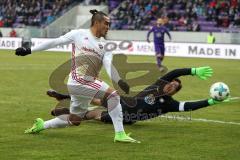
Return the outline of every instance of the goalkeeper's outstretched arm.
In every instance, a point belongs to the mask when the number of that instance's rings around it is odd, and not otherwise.
[[[179,76],[191,75],[191,68],[184,68],[180,69],[176,69],[169,72],[159,79],[166,81],[171,81],[176,78],[181,77]]]
[[[206,67],[190,68],[188,68],[176,69],[169,72],[167,74],[160,78],[160,80],[169,81],[171,81],[181,76],[190,75],[196,76],[201,79],[204,80],[205,80],[210,77],[212,76],[213,72],[212,68],[208,66],[204,66]]]
[[[172,112],[187,111],[191,111],[206,107],[210,106],[224,102],[226,101],[218,101],[211,98],[207,99],[194,101],[180,101],[172,100],[168,107],[168,112]]]

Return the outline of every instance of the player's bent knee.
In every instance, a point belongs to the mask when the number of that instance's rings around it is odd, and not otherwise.
[[[116,102],[120,101],[120,97],[117,91],[113,91],[106,99],[107,101],[112,100],[116,101]]]
[[[107,103],[108,112],[110,112],[116,108],[117,107],[119,107],[120,101],[120,97],[117,93],[117,91],[112,92],[106,99]]]
[[[120,97],[118,93],[118,91],[114,90],[110,88],[109,88],[105,95],[103,99],[103,102],[107,102],[108,100],[114,97],[115,98],[119,99],[120,102]]]
[[[113,94],[118,94],[118,91],[110,87],[106,90],[105,98],[106,97],[107,97],[112,94],[115,93]]]
[[[69,121],[72,125],[79,126],[82,120],[82,118],[74,114],[70,114],[69,117]]]

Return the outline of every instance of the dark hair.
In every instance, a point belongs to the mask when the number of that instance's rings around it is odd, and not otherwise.
[[[102,20],[105,18],[103,17],[108,15],[106,14],[105,13],[101,11],[98,11],[95,9],[91,10],[90,11],[91,15],[92,13],[91,24],[91,28],[93,26],[95,21],[102,21]]]
[[[182,87],[181,80],[177,78],[173,79],[173,81],[175,81],[179,83],[179,85],[176,89],[176,91],[179,91]]]

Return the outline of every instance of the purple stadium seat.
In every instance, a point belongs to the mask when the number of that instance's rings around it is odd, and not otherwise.
[[[170,21],[169,23],[173,24],[174,25],[178,25],[178,21]]]
[[[222,30],[220,28],[216,27],[209,26],[211,27],[207,26],[201,26],[201,31],[210,32],[219,32]]]
[[[175,4],[173,8],[178,10],[179,8],[180,10],[181,6],[180,4],[176,4],[176,6]]]
[[[187,29],[187,27],[185,26],[178,26],[177,29],[179,31],[186,31]]]
[[[135,27],[134,25],[128,25],[128,29],[132,30],[136,28]]]
[[[206,17],[204,16],[198,16],[198,20],[202,20],[200,21],[206,20]]]
[[[43,16],[46,17],[50,15],[51,15],[52,10],[46,9],[47,10],[43,10]]]
[[[129,26],[128,25],[124,25],[120,28],[125,29],[129,29]]]
[[[216,25],[216,22],[212,21],[200,20],[198,20],[198,24],[201,25],[214,25],[212,26]]]
[[[146,26],[144,26],[143,28],[144,30],[148,30],[152,27],[148,25]]]
[[[108,2],[109,6],[108,4],[109,7],[109,11],[111,11],[115,9],[121,2],[120,0],[109,0]]]

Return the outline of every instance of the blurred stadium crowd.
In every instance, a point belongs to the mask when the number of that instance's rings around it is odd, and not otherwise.
[[[43,27],[49,24],[53,21],[58,17],[65,13],[68,9],[70,9],[74,6],[80,2],[83,2],[83,0],[31,0],[33,1],[25,0],[1,0],[0,3],[0,27],[17,27],[32,26],[36,26]],[[85,0],[87,4],[98,5],[102,4],[103,0]]]
[[[66,8],[72,4],[73,0],[39,0],[41,1],[33,0],[32,1],[26,0],[1,0],[0,5],[0,27],[14,27],[35,26],[43,26],[50,23],[54,20],[57,15],[60,15],[65,12]]]
[[[165,19],[167,23],[168,28],[173,31],[220,31],[225,28],[235,28],[240,27],[240,1],[236,0],[127,0],[120,5],[117,9],[113,11],[111,15],[112,21],[111,29],[138,29],[142,30],[149,29],[149,27],[155,23],[156,19],[160,17]]]
[[[51,23],[58,17],[65,13],[69,9],[81,2],[87,5],[98,5],[105,4],[109,6],[110,15],[112,20],[111,29],[148,30],[155,22],[157,18],[164,18],[166,25],[171,31],[212,31],[217,32],[223,29],[240,29],[240,0],[127,0],[123,1],[119,0],[49,0],[34,0],[30,1],[26,0],[0,0],[0,27],[15,27],[34,26],[43,27]]]

